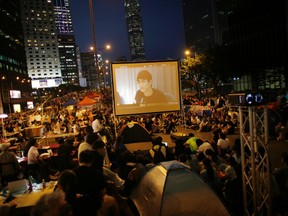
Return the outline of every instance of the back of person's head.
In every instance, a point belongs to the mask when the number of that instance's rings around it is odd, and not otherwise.
[[[158,136],[154,138],[153,137],[152,142],[153,146],[156,145],[161,145],[162,144],[162,140],[163,140],[161,136]]]
[[[179,161],[183,163],[187,162],[188,158],[187,155],[182,153],[183,154],[179,154],[178,159],[179,157]]]
[[[90,132],[92,133],[88,133],[86,138],[86,142],[91,145],[92,145],[94,141],[98,139],[100,137],[96,134],[98,133]]]
[[[194,133],[189,133],[188,137],[189,136],[190,137],[194,137]]]
[[[94,156],[94,154],[92,150],[85,150],[81,152],[79,158],[79,163],[84,163],[88,164],[92,163]]]
[[[35,145],[37,143],[35,138],[33,137],[31,137],[31,139],[30,137],[27,145],[31,146],[30,147]]]
[[[146,70],[144,70],[140,71],[137,75],[137,80],[141,79],[144,80],[148,80],[148,81],[152,80],[152,76],[150,72]]]
[[[32,216],[68,216],[73,215],[72,212],[71,208],[65,200],[65,194],[61,191],[54,191],[54,192],[42,195],[35,205],[32,208],[30,214]]]
[[[226,134],[221,132],[219,135],[221,139],[226,139]]]
[[[201,139],[199,137],[196,141],[196,143],[198,147],[204,143],[205,142]]]
[[[206,157],[204,153],[202,152],[200,152],[197,156],[197,158],[199,162],[203,161]]]
[[[69,203],[73,201],[76,197],[76,192],[77,180],[75,172],[72,170],[67,169],[67,170],[62,171],[59,176],[58,180],[58,184],[65,193],[66,195],[66,201]]]
[[[63,138],[59,138],[57,141],[60,145],[65,143],[65,139]]]
[[[237,165],[237,163],[234,157],[230,156],[227,155],[226,159],[226,163],[233,167]]]
[[[71,145],[75,144],[74,143],[74,136],[69,136],[69,138],[68,136],[66,140],[65,138],[65,143]]]
[[[203,166],[204,165],[206,169],[212,168],[211,161],[209,158],[205,157],[202,162],[203,162]]]
[[[93,132],[93,127],[91,125],[87,125],[85,130],[86,130],[87,135],[88,134]]]
[[[93,142],[92,147],[92,149],[95,150],[102,148],[106,147],[105,146],[105,144],[101,139],[97,139]]]

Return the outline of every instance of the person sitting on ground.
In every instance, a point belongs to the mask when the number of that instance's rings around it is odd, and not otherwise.
[[[207,185],[219,195],[221,196],[223,187],[224,186],[218,178],[217,176],[217,172],[215,168],[211,164],[211,160],[208,158],[204,158],[202,162],[203,162],[204,168],[200,173],[200,176]]]
[[[189,146],[189,149],[190,147],[192,153],[196,153],[196,152],[198,149],[198,144],[197,146],[196,142],[198,138],[194,136],[194,133],[189,133],[189,139],[183,144]]]
[[[219,135],[219,138],[217,142],[218,152],[219,156],[223,158],[224,158],[226,154],[230,152],[230,142],[228,138],[226,138],[226,134],[225,134],[221,132]]]
[[[162,137],[158,136],[152,140],[152,147],[149,151],[151,157],[154,164],[160,163],[161,162],[166,161],[166,148],[164,144],[162,142]]]
[[[207,141],[204,142],[203,140],[199,138],[199,139],[196,140],[196,145],[197,143],[198,147],[197,153],[199,153],[203,152],[205,156],[205,153],[207,149],[211,149],[213,152],[214,150],[211,144]]]

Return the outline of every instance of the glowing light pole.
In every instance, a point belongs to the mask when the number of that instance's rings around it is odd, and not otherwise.
[[[93,38],[93,47],[94,55],[95,67],[95,71],[97,75],[97,79],[98,85],[99,91],[100,89],[101,82],[100,79],[100,73],[98,65],[99,65],[98,62],[97,52],[96,41],[95,24],[94,19],[93,4],[93,0],[89,0],[89,7],[91,23]]]

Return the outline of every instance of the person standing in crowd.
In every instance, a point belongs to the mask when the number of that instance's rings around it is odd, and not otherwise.
[[[73,216],[79,216],[83,215],[88,216],[93,216],[97,215],[97,211],[98,211],[97,205],[95,205],[94,200],[89,196],[90,195],[77,193],[77,186],[78,182],[77,177],[74,171],[69,169],[68,169],[61,172],[58,179],[57,189],[64,192],[65,194],[65,200],[66,200],[68,204],[70,204],[73,214]]]
[[[90,131],[87,135],[85,141],[80,144],[78,148],[78,160],[80,156],[80,154],[81,152],[87,150],[92,150],[92,146],[93,142],[97,140],[98,138],[99,140],[99,136],[95,133]]]
[[[94,121],[92,123],[93,132],[95,133],[99,133],[104,129],[103,122],[103,117],[99,115],[96,115]]]

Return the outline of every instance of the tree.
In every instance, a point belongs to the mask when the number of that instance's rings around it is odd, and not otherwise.
[[[193,57],[187,56],[182,63],[180,72],[181,74],[181,80],[182,88],[196,89],[198,97],[202,96],[201,95],[201,89],[203,88],[203,84],[206,82],[207,78],[205,71],[205,69],[203,63],[205,60],[205,55],[201,54],[200,54]]]

